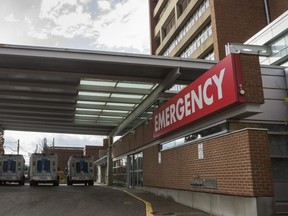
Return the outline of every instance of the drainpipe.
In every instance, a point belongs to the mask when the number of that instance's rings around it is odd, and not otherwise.
[[[270,13],[269,8],[269,2],[268,1],[270,0],[262,0],[264,1],[264,5],[266,18],[267,25],[271,23]]]

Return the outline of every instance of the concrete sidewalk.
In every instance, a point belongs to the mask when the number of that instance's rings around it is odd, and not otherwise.
[[[124,191],[145,203],[146,205],[146,216],[155,216],[159,215],[174,216],[211,216],[211,215],[192,208],[179,204],[172,200],[169,200],[159,196],[157,196],[149,192],[139,189],[117,188]],[[151,206],[149,208],[149,204],[150,202]]]

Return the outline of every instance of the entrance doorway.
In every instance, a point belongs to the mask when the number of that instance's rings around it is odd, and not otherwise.
[[[141,152],[131,155],[129,155],[127,159],[128,166],[127,174],[127,178],[128,186],[131,187],[142,187],[143,185],[143,152]]]

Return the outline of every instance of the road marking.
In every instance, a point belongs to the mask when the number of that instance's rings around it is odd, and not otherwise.
[[[131,196],[132,196],[137,199],[144,203],[145,203],[146,209],[146,216],[154,216],[152,215],[153,209],[151,203],[131,193],[125,190],[121,190],[124,192],[130,195]]]
[[[81,200],[78,204],[78,208],[81,209],[82,209],[86,208],[86,204],[85,200]]]

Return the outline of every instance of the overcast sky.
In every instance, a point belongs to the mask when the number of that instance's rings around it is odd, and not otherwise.
[[[148,0],[1,0],[0,15],[0,44],[11,44],[35,46],[40,46],[105,51],[110,51],[149,54],[149,33]],[[4,135],[5,141],[5,149],[6,153],[12,153],[17,147],[17,140],[20,139],[20,153],[27,155],[35,150],[37,144],[42,143],[43,137],[47,138],[48,144],[52,144],[53,138],[55,138],[55,144],[61,146],[70,146],[101,145],[103,137],[83,136],[75,136],[58,134],[29,133],[10,131],[5,131]]]

